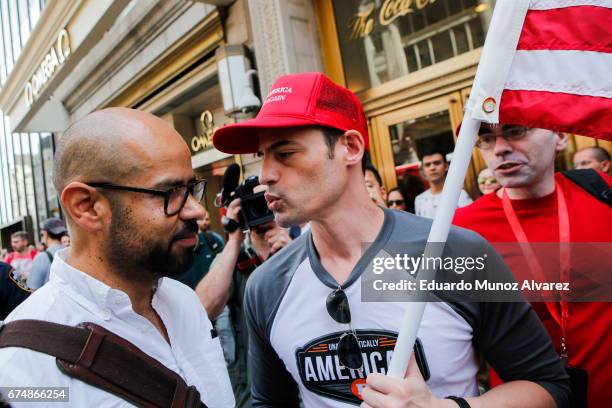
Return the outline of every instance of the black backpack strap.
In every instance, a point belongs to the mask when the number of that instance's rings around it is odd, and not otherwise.
[[[20,347],[44,353],[56,357],[56,362],[60,370],[65,374],[112,393],[138,406],[146,407],[201,408],[206,406],[200,401],[200,394],[194,386],[188,386],[180,376],[143,352],[130,342],[93,323],[82,323],[75,327],[37,320],[17,320],[4,324],[0,321],[0,347]]]
[[[612,207],[612,190],[598,172],[592,169],[576,169],[562,172],[562,174],[596,198],[600,201]]]
[[[50,262],[53,263],[54,256],[47,250],[44,251],[48,257]]]

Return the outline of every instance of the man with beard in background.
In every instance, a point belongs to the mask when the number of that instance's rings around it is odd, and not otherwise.
[[[9,253],[4,257],[3,261],[13,267],[15,275],[14,277],[20,280],[25,280],[28,276],[33,260],[37,253],[37,251],[30,248],[29,243],[28,236],[25,231],[17,231],[11,235],[11,246],[14,252]]]
[[[71,247],[58,252],[53,261],[49,282],[31,296],[8,316],[6,322],[22,319],[37,319],[73,326],[83,322],[92,322],[125,339],[197,388],[203,403],[210,407],[229,407],[235,404],[218,338],[213,338],[212,326],[197,296],[190,288],[168,277],[177,275],[188,269],[193,261],[193,249],[197,243],[197,221],[205,217],[201,203],[206,181],[194,179],[188,148],[180,135],[164,121],[152,115],[132,109],[110,108],[88,115],[71,126],[60,139],[54,162],[54,184],[60,196],[72,239]],[[117,406],[126,404],[121,398],[65,374],[58,368],[54,357],[23,348],[7,347],[0,350],[0,385],[14,387],[68,387],[72,406]]]

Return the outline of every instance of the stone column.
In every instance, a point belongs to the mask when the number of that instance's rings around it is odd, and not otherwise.
[[[254,43],[254,48],[261,91],[264,98],[272,84],[278,76],[286,74],[322,70],[321,52],[316,19],[312,0],[248,0]]]

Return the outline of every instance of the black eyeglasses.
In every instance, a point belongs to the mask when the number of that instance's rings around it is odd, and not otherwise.
[[[329,314],[336,322],[349,325],[349,331],[345,332],[340,338],[337,345],[337,352],[339,360],[343,366],[353,369],[361,369],[363,366],[363,359],[361,350],[356,333],[350,326],[351,320],[351,315],[347,295],[340,287],[328,295],[326,302],[326,307]]]
[[[178,214],[183,208],[190,194],[192,195],[197,202],[201,201],[203,197],[206,185],[206,180],[194,180],[189,182],[185,185],[174,186],[166,190],[159,190],[117,185],[111,183],[99,182],[85,183],[90,186],[97,188],[120,190],[155,195],[164,197],[164,211],[167,216],[172,216]]]
[[[396,205],[399,206],[404,205],[404,200],[400,199],[398,200],[388,200],[387,203],[388,206]]]
[[[494,148],[496,143],[498,132],[488,127],[483,127],[479,132],[476,146],[482,150],[490,150]],[[501,135],[506,141],[511,142],[523,139],[531,129],[526,127],[511,125],[504,125],[501,130]]]

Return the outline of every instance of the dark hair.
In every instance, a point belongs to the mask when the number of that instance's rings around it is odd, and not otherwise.
[[[328,147],[328,158],[333,160],[334,156],[334,152],[335,146],[339,139],[345,132],[342,130],[330,127],[318,126],[319,130],[323,133],[324,140]]]
[[[406,202],[404,194],[398,187],[396,187],[388,191],[387,195],[389,196],[392,192],[398,192]]]
[[[406,173],[400,183],[400,191],[405,199],[406,207],[406,211],[413,213],[415,213],[415,198],[421,193],[426,190],[421,178],[417,176],[412,174]]]
[[[605,149],[599,146],[593,146],[591,147],[585,148],[578,151],[582,151],[592,149],[594,155],[597,161],[601,162],[606,160],[609,161],[611,160],[611,156],[609,152]]]
[[[445,153],[440,149],[436,147],[429,147],[423,149],[420,156],[420,160],[423,161],[424,156],[431,156],[436,154],[440,154],[442,157],[444,162],[448,162],[446,160],[446,153]]]
[[[12,234],[11,235],[11,239],[20,238],[25,240],[29,240],[28,238],[28,234],[24,231],[18,231]]]
[[[365,166],[364,175],[366,171],[368,171],[372,172],[377,181],[380,186],[384,186],[383,185],[382,179],[378,171],[374,166],[370,164]]]
[[[44,231],[46,231],[49,238],[53,240],[60,241],[62,236],[66,234],[67,233],[63,232],[59,234],[54,234],[47,230]]]

